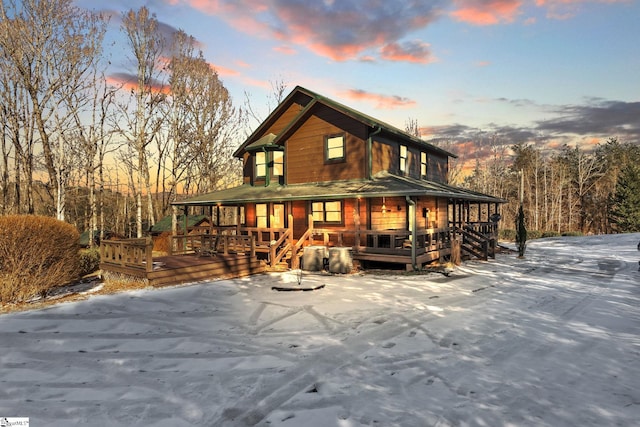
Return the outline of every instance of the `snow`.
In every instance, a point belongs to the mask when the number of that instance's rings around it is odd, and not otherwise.
[[[347,276],[303,273],[302,287],[327,286],[313,292],[274,292],[271,286],[298,286],[295,272],[261,275],[242,279],[202,282],[187,286],[104,295],[39,310],[0,315],[0,417],[29,417],[31,425],[216,426],[534,426],[640,426],[640,274],[638,267],[640,234],[542,239],[529,242],[525,260],[506,253],[488,262],[470,261],[455,269],[449,277],[439,274],[359,274]]]

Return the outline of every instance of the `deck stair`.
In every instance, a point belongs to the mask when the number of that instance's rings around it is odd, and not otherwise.
[[[454,232],[462,237],[461,247],[461,251],[471,257],[487,261],[489,258],[495,258],[495,240],[491,236],[487,236],[477,231],[473,228],[469,226],[465,226],[463,227],[454,227]]]

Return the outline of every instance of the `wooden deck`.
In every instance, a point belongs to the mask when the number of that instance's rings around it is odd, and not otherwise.
[[[211,256],[183,255],[153,257],[153,270],[147,272],[145,268],[138,268],[105,263],[101,263],[100,267],[108,276],[110,272],[145,280],[150,286],[165,286],[208,279],[240,277],[265,272],[265,266],[257,258],[246,255],[216,255]]]
[[[131,239],[119,241],[106,240],[101,243],[101,260],[100,267],[105,277],[127,277],[144,281],[152,286],[164,286],[209,279],[240,277],[265,272],[265,265],[256,257],[254,246],[248,239],[232,251],[226,243],[230,239],[225,239],[223,252],[206,255],[198,255],[192,252],[175,255],[153,257],[151,239]]]

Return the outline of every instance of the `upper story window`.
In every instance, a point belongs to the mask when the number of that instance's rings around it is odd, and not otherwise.
[[[273,175],[276,176],[283,176],[284,174],[284,152],[282,151],[274,151],[273,154]]]
[[[282,177],[284,176],[284,151],[277,150],[275,151],[261,151],[255,152],[255,178]]]
[[[267,152],[255,152],[255,177],[266,177],[267,169]]]
[[[408,157],[407,146],[403,145],[400,145],[400,149],[399,168],[401,173],[406,173],[407,171],[408,161]]]
[[[421,152],[420,162],[420,170],[421,178],[423,178],[423,179],[427,177],[427,153],[425,152]]]
[[[343,134],[339,135],[333,135],[325,137],[325,161],[340,161],[345,159],[345,138]]]
[[[312,202],[312,212],[313,220],[317,222],[332,223],[342,223],[342,201],[326,201],[324,202]]]

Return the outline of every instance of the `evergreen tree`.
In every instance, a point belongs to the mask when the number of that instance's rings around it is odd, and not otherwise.
[[[611,199],[610,220],[616,227],[616,230],[620,232],[640,232],[640,166],[630,162],[622,169],[617,181],[615,191]]]
[[[520,258],[524,257],[525,249],[526,249],[527,231],[525,225],[525,217],[522,203],[520,205],[516,220],[516,243],[518,247],[518,257]]]

